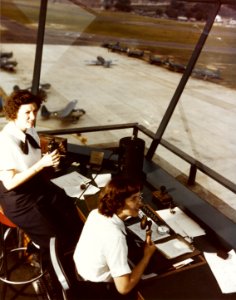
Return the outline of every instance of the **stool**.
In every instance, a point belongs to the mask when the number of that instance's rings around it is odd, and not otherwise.
[[[35,243],[34,247],[30,241],[27,246],[28,247],[19,245],[19,239],[17,240],[18,244],[15,248],[15,245],[10,247],[9,238],[11,233],[15,231],[18,238],[20,235],[20,229],[5,216],[3,211],[0,206],[0,222],[1,230],[0,235],[1,233],[0,240],[0,279],[4,284],[15,285],[28,285],[40,279],[44,274],[42,269],[42,265],[41,256],[39,255],[40,259],[39,268],[32,267],[32,270],[28,270],[27,275],[30,274],[30,278],[22,278],[21,274],[25,273],[24,271],[19,274],[17,280],[11,278],[14,271],[19,271],[20,265],[22,268],[23,264],[21,262],[25,263],[31,254],[35,251],[39,252],[39,248]],[[10,255],[13,255],[14,253],[18,254],[16,259],[16,263],[15,260],[13,265],[11,261],[11,267],[9,267]],[[34,273],[33,275],[30,273]]]

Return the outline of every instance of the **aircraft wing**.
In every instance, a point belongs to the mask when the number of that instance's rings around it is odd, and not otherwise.
[[[93,60],[85,63],[90,66],[101,66],[102,65],[101,62],[100,62],[96,60]]]
[[[76,105],[78,101],[76,100],[72,100],[74,101],[71,101],[67,104],[65,108],[57,112],[57,116],[60,118],[65,118],[69,116],[75,108]]]

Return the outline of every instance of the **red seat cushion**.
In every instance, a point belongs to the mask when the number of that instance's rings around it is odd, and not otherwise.
[[[5,225],[11,227],[18,227],[13,223],[5,216],[3,211],[1,207],[0,208],[0,222]]]

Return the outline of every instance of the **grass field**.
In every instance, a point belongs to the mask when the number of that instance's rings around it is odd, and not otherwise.
[[[46,34],[53,30],[57,32],[57,37],[60,36],[60,43],[63,43],[63,38],[67,32],[74,33],[81,32],[82,36],[73,42],[75,44],[81,44],[85,40],[88,42],[87,36],[91,44],[105,42],[121,40],[125,46],[139,48],[157,54],[165,56],[171,56],[177,62],[186,64],[204,27],[204,23],[182,22],[178,22],[173,20],[161,19],[146,17],[128,13],[109,12],[105,11],[93,12],[84,10],[68,1],[61,2],[48,3]],[[219,25],[215,25],[210,34],[196,67],[204,68],[219,69],[221,73],[222,79],[218,83],[232,88],[236,88],[236,84],[235,80],[236,76],[236,35],[235,28]],[[32,24],[37,24],[39,9],[39,1],[35,0],[29,1],[24,0],[10,1],[3,0],[1,4],[1,15],[22,25],[27,28],[32,28]],[[1,30],[1,38],[4,41],[10,33],[8,30]],[[14,37],[16,44],[20,38],[20,31]]]

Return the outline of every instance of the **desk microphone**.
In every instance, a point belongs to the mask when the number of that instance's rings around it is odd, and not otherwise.
[[[82,190],[85,190],[87,186],[86,184],[82,183],[80,186],[81,191]]]

